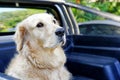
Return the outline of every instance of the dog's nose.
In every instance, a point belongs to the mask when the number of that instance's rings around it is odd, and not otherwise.
[[[62,37],[64,34],[65,33],[64,28],[58,28],[55,33],[57,36]]]

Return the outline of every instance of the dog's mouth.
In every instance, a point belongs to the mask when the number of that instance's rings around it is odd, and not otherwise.
[[[63,38],[65,37],[60,37],[59,40],[59,44],[60,42],[62,46],[64,46],[66,42],[67,41]]]

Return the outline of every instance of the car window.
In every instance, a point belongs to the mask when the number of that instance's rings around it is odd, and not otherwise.
[[[113,35],[111,36],[116,35],[120,35],[120,28],[114,25],[102,24],[86,24],[84,25],[85,24],[81,25],[80,24],[79,28],[81,32],[81,34],[88,35],[94,35],[96,36],[99,35],[97,36],[102,35]]]
[[[75,18],[79,28],[80,34],[85,35],[99,36],[103,36],[106,35],[111,36],[116,35],[114,36],[118,35],[117,36],[119,35],[120,37],[120,23],[118,22],[113,21],[111,20],[107,20],[106,18],[96,15],[92,13],[87,12],[79,9],[73,8],[71,8],[72,12],[73,12],[74,18]]]
[[[57,18],[58,20],[58,16],[53,8],[44,7],[43,9],[43,7],[41,8],[34,9],[28,8],[6,8],[0,7],[0,34],[3,33],[10,32],[14,32],[15,30],[15,26],[16,28],[17,23],[21,22],[22,20],[33,14],[42,13],[49,13],[54,15],[56,19]]]

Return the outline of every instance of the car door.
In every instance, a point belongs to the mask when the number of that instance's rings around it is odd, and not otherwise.
[[[71,45],[68,44],[69,48],[69,49],[66,50],[67,55],[69,56],[68,59],[68,69],[72,71],[75,75],[79,75],[77,74],[84,76],[89,77],[96,80],[119,80],[120,78],[120,68],[119,64],[120,58],[120,32],[119,34],[120,26],[120,21],[119,23],[120,17],[109,13],[98,11],[94,9],[89,8],[81,5],[71,4],[67,4],[69,13],[73,13],[74,19],[70,18],[74,21],[75,21],[77,29],[79,33],[80,34],[69,35]],[[73,64],[74,62],[74,66],[73,67],[69,67]],[[74,29],[76,29],[75,26]],[[116,69],[115,67],[116,64]],[[114,68],[113,66],[114,64]],[[109,64],[110,63],[112,64]],[[108,67],[110,68],[107,68]]]

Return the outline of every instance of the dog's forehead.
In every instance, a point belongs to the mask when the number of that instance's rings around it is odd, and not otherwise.
[[[55,18],[50,14],[44,13],[40,13],[42,14],[35,14],[29,17],[28,18],[36,20],[49,20],[50,18],[50,20]]]
[[[41,22],[44,23],[45,23],[49,22],[49,23],[53,21],[55,19],[53,15],[46,13],[41,13],[39,14],[35,14],[30,16],[26,19],[23,21],[23,25],[24,24],[29,27],[36,27],[37,24]],[[47,21],[48,22],[46,22],[46,21]]]

